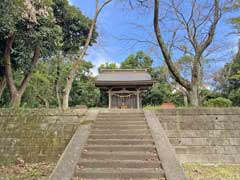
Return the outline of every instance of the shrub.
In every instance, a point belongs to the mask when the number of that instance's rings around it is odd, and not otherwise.
[[[233,106],[240,106],[240,87],[239,89],[233,90],[231,91],[228,97],[232,102],[233,104]]]
[[[210,99],[204,103],[205,106],[210,107],[228,107],[232,106],[232,101],[228,99],[221,97],[217,97],[219,98]]]

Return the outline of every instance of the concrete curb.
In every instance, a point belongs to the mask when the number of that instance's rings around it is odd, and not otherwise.
[[[154,111],[148,110],[144,110],[144,113],[154,140],[157,151],[164,170],[166,177],[167,180],[187,180],[187,178],[179,162],[176,157],[176,154],[172,146],[169,141],[167,136],[158,119]]]
[[[78,128],[65,149],[58,162],[49,178],[49,180],[69,180],[72,178],[74,174],[75,168],[81,156],[81,153],[87,141],[88,137],[90,133],[91,123],[84,125],[82,125]],[[98,113],[98,110],[88,110],[87,114],[86,115],[85,121],[95,121]]]

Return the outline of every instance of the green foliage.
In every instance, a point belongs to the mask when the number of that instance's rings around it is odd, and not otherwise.
[[[62,57],[64,56],[60,56],[52,58],[48,61],[41,61],[33,73],[31,80],[22,98],[22,102],[21,106],[27,108],[52,107],[58,107],[58,104],[56,88],[58,85],[60,98],[62,97],[62,93],[64,93],[60,90],[65,88],[64,87],[67,75],[72,62],[67,58]],[[70,94],[70,106],[83,105],[90,107],[94,107],[99,105],[100,98],[100,94],[99,90],[95,87],[94,82],[95,79],[91,76],[90,69],[94,66],[89,62],[84,62],[79,68],[77,74],[75,81],[74,79],[72,90]],[[8,92],[6,88],[0,100],[0,106],[3,107],[9,102],[9,96]],[[22,71],[16,71],[14,76],[17,84],[19,84],[23,76]]]
[[[150,56],[143,52],[144,51],[139,51],[135,54],[137,55],[132,54],[127,57],[121,64],[120,68],[123,69],[148,69],[150,73],[152,71],[152,67],[153,61]]]
[[[32,76],[32,78],[27,89],[26,90],[22,99],[23,104],[22,105],[22,106],[27,107],[45,107],[49,105],[49,104],[52,105],[56,104],[56,99],[54,92],[54,78],[53,74],[49,73],[50,69],[49,64],[46,62],[41,62],[38,67],[34,72]]]
[[[235,17],[231,18],[230,17],[230,21],[234,27],[238,32],[239,34],[240,28],[240,16]],[[237,11],[239,12],[240,8],[240,0],[234,0],[233,3],[233,4],[231,8],[232,10]]]
[[[173,92],[173,91],[170,84],[166,82],[161,82],[163,83],[158,83],[154,84],[154,86],[148,92],[146,96],[143,100],[143,104],[146,105],[161,105],[162,103],[171,102],[177,105],[178,106],[182,106],[183,104],[183,96],[180,94],[176,92]]]
[[[44,58],[48,57],[54,54],[60,48],[62,39],[61,35],[62,33],[61,27],[55,23],[55,19],[53,15],[51,6],[53,1],[49,0],[31,1],[31,3],[27,5],[25,1],[4,1],[6,0],[0,2],[0,8],[1,6],[0,15],[0,59],[2,59],[4,50],[5,49],[6,39],[13,36],[14,37],[14,41],[12,49],[11,60],[13,70],[17,70],[19,69],[25,73],[27,73],[31,68],[31,61],[33,53],[36,47],[39,47],[41,50],[41,57]],[[2,65],[0,68],[3,69]],[[29,9],[28,5],[31,7]]]
[[[217,97],[219,98],[211,99],[210,99],[203,104],[207,107],[231,107],[232,105],[232,101],[228,99],[221,97]]]
[[[99,89],[96,88],[94,83],[95,79],[90,74],[90,69],[94,66],[89,62],[85,62],[79,69],[77,76],[78,77],[74,80],[72,89],[70,95],[70,106],[83,105],[85,105],[89,107],[96,107],[99,103],[100,98],[100,94]]]
[[[83,15],[81,11],[77,8],[69,4],[70,3],[66,0],[54,0],[53,9],[54,15],[56,19],[57,24],[62,27],[63,33],[63,45],[62,49],[64,53],[74,53],[80,50],[80,47],[84,46],[92,22],[90,19]],[[97,31],[94,31],[92,39],[90,45],[96,42],[97,35]]]
[[[112,63],[106,62],[105,64],[101,64],[98,68],[98,72],[101,72],[102,69],[117,69],[117,67],[116,63]]]
[[[99,90],[95,87],[94,80],[93,78],[90,78],[86,81],[88,82],[83,82],[80,80],[74,80],[72,90],[70,96],[71,97],[70,101],[70,105],[72,106],[81,105],[85,105],[89,107],[96,107],[99,103],[100,98],[100,94]]]
[[[240,88],[240,49],[239,51],[231,62],[225,65],[223,69],[221,69],[221,70],[215,79],[216,83],[216,91],[220,92],[225,97],[231,100],[232,101],[234,106],[240,106],[239,96]]]
[[[84,45],[88,35],[92,20],[82,14],[82,12],[77,8],[69,4],[69,0],[54,0],[22,1],[23,0],[10,1],[4,0],[0,2],[0,75],[2,80],[4,69],[4,65],[2,64],[2,60],[7,38],[14,37],[14,40],[11,55],[11,63],[13,71],[15,84],[19,86],[26,73],[33,69],[32,64],[32,58],[34,50],[38,47],[41,49],[41,62],[37,65],[39,65],[32,75],[32,80],[24,93],[22,106],[27,107],[34,107],[49,106],[54,107],[58,105],[56,86],[59,86],[59,96],[62,95],[67,75],[71,66],[73,61],[75,61],[79,52]],[[86,62],[78,69],[78,78],[84,78],[81,82],[81,89],[90,90],[93,88],[93,83],[85,81],[91,76],[86,75],[92,67],[91,63]],[[6,87],[0,101],[1,106],[6,105],[9,101],[9,94]],[[96,42],[97,32],[94,30],[93,36],[90,45]],[[85,96],[86,97],[83,103],[90,102],[89,106],[91,106],[90,100],[85,100],[90,97],[85,94],[83,95],[79,95],[79,97]],[[76,101],[71,104],[76,104]]]
[[[158,82],[162,83],[163,82],[167,82],[169,78],[169,75],[167,66],[156,66],[158,67],[154,67],[151,73],[152,78]]]
[[[14,33],[17,29],[16,30],[17,26],[16,26],[22,18],[24,9],[24,1],[20,0],[8,1],[10,0],[1,0],[0,3],[0,40],[4,39],[8,37],[10,33]]]
[[[235,106],[240,106],[240,88],[232,90],[228,96],[228,97],[232,102],[234,107]]]

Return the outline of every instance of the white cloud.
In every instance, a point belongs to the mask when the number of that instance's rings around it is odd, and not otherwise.
[[[95,47],[91,47],[88,52],[88,54],[90,55],[86,56],[86,60],[91,61],[94,66],[92,70],[91,68],[91,72],[92,72],[94,76],[98,75],[98,67],[102,64],[106,63],[107,62],[112,63],[116,63],[116,64],[119,68],[120,64],[112,60],[111,59],[108,55],[103,49]]]

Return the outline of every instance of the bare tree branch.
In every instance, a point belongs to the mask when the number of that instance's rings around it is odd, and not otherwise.
[[[210,27],[207,38],[201,43],[200,48],[199,54],[201,55],[206,48],[210,45],[213,40],[215,33],[216,27],[221,16],[220,17],[220,13],[219,0],[214,0],[214,18],[213,22]]]
[[[167,46],[164,41],[159,27],[158,17],[159,11],[159,0],[155,0],[154,3],[154,28],[157,40],[160,47],[166,63],[169,69],[169,70],[173,75],[176,81],[181,85],[187,89],[190,89],[190,85],[189,82],[181,77],[180,73],[174,65],[173,61],[172,63],[172,58],[169,51],[168,50]]]

